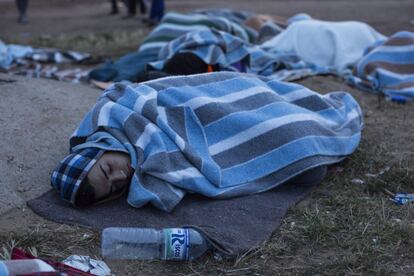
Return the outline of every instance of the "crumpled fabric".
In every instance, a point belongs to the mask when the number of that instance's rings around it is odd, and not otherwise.
[[[340,74],[353,65],[362,57],[366,48],[379,41],[387,38],[368,25],[362,22],[352,21],[332,22],[317,20],[298,20],[291,23],[288,28],[272,39],[267,41],[260,46],[270,52],[283,53],[295,55],[305,62],[321,67],[325,67],[333,72]]]
[[[111,275],[111,271],[109,267],[107,266],[105,262],[93,259],[88,256],[78,255],[72,255],[70,256],[61,262],[69,266],[76,268],[85,272],[88,272],[94,275],[100,276],[104,276]]]
[[[0,39],[0,69],[5,69],[5,70],[9,69],[11,65],[14,61],[18,59],[23,58],[28,55],[34,51],[32,47],[28,46],[16,45],[13,44],[7,45],[2,41]]]

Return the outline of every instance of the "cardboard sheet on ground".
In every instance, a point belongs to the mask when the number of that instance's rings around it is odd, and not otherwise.
[[[100,229],[108,227],[145,227],[162,228],[186,226],[195,227],[205,234],[221,252],[230,255],[237,255],[253,247],[261,245],[280,225],[289,207],[293,205],[305,196],[312,186],[308,185],[292,185],[288,184],[264,193],[224,200],[213,200],[197,195],[187,195],[181,203],[170,213],[164,212],[150,206],[137,209],[128,205],[125,198],[84,209],[75,209],[59,198],[58,194],[53,190],[46,193],[42,196],[28,202],[29,207],[38,214],[48,219],[58,222],[85,226]]]

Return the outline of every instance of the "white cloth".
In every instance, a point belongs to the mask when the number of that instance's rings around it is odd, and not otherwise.
[[[298,55],[297,56],[306,62],[333,70],[341,74],[347,67],[355,64],[362,56],[366,48],[379,40],[387,38],[365,23],[353,21],[336,22],[332,22],[317,20],[302,20],[292,22],[288,28],[270,40],[262,44],[261,47],[272,52],[279,52]]]
[[[33,48],[28,46],[16,45],[13,44],[7,45],[3,42],[0,39],[0,68],[4,69],[8,69],[14,60],[25,57],[28,54],[33,52]]]

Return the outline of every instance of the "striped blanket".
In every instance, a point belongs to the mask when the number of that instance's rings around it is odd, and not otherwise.
[[[223,9],[217,10],[202,10],[188,14],[183,14],[172,12],[166,14],[160,23],[144,40],[141,44],[138,51],[124,56],[115,62],[109,62],[104,64],[99,68],[92,70],[89,76],[92,79],[102,81],[112,81],[116,82],[124,80],[135,81],[138,74],[144,70],[148,62],[158,61],[158,52],[171,41],[189,32],[197,30],[206,30],[213,29],[227,32],[244,41],[255,41],[258,35],[257,32],[246,26],[242,23],[245,19],[249,18],[252,14],[246,12],[234,11]]]
[[[170,12],[165,15],[160,23],[146,38],[142,43],[139,49],[140,52],[150,49],[160,49],[166,45],[170,41],[181,36],[182,35],[195,30],[204,30],[213,29],[223,31],[233,35],[245,41],[255,41],[257,36],[257,32],[246,26],[238,21],[233,21],[225,17],[219,16],[214,13],[207,13],[205,12],[201,13],[179,14],[181,13]]]
[[[240,38],[223,31],[213,30],[196,30],[183,35],[172,41],[163,47],[159,52],[158,61],[150,63],[150,66],[158,70],[162,70],[165,64],[175,53],[182,52],[190,52],[201,58],[206,63],[220,66],[220,71],[239,71],[234,65],[241,61],[246,69],[246,72],[263,76],[268,76],[279,73],[278,71],[282,69],[287,69],[291,70],[298,69],[311,68],[316,72],[318,72],[317,68],[300,60],[299,57],[293,54],[280,53],[267,51],[257,45],[251,44]]]
[[[382,41],[375,47],[370,47],[367,52],[354,68],[353,73],[348,79],[350,83],[362,89],[378,93],[383,93],[392,99],[394,97],[401,97],[408,100],[414,100],[414,32],[403,31],[395,34],[384,41]]]
[[[135,173],[131,181],[128,199],[130,205],[137,207],[150,203],[162,210],[169,211],[176,206],[187,192],[200,194],[214,198],[227,198],[266,191],[311,168],[340,161],[355,150],[359,143],[363,124],[360,107],[350,95],[344,92],[334,92],[323,96],[297,84],[277,81],[269,78],[230,72],[219,72],[205,74],[164,78],[135,85],[115,84],[105,91],[91,111],[87,114],[70,139],[72,152],[87,147],[92,147],[129,152]]]
[[[191,14],[201,14],[212,17],[222,17],[226,18],[232,22],[239,23],[237,24],[242,24],[251,17],[255,15],[255,13],[248,11],[240,10],[236,10],[224,8],[208,8],[206,9],[197,9],[190,13]]]

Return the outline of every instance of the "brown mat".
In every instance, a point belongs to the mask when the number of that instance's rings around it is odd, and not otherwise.
[[[28,206],[35,212],[41,216],[57,222],[101,229],[108,227],[146,227],[161,228],[189,226],[196,228],[205,234],[217,249],[225,254],[235,256],[262,244],[280,225],[289,207],[295,204],[306,195],[313,185],[299,185],[285,184],[283,186],[264,193],[225,200],[213,200],[197,195],[187,195],[173,212],[167,213],[150,206],[137,209],[128,205],[125,198],[92,207],[85,209],[75,209],[60,199],[57,193],[52,190],[39,197],[28,202]]]

